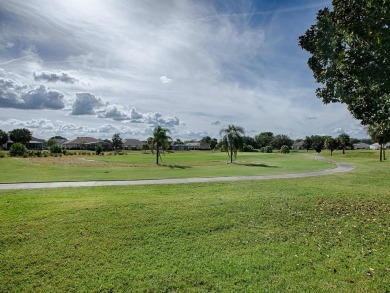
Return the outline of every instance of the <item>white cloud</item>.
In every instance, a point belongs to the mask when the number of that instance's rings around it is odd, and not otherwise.
[[[162,84],[170,84],[173,80],[171,79],[166,76],[162,76],[159,78]]]
[[[71,115],[93,115],[95,114],[95,110],[102,106],[103,106],[103,104],[102,100],[91,93],[77,93],[76,96],[77,97],[72,107]]]
[[[61,92],[53,90],[48,89],[42,85],[38,87],[33,87],[25,85],[18,85],[13,81],[0,78],[0,108],[13,108],[30,110],[33,109],[54,109],[56,110],[65,108],[64,100],[64,96]]]
[[[38,73],[38,75],[35,71],[33,74],[35,82],[36,81],[41,81],[54,82],[60,81],[66,83],[70,83],[72,84],[78,81],[77,79],[71,76],[67,73],[61,72],[63,73],[58,73],[44,72]]]

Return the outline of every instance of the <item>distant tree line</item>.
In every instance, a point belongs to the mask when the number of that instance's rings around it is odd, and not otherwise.
[[[260,152],[269,153],[277,150],[285,153],[291,149],[294,143],[302,142],[302,148],[307,150],[313,150],[319,153],[325,149],[330,151],[332,156],[334,150],[342,150],[344,155],[347,149],[351,149],[354,143],[358,143],[363,142],[371,145],[374,141],[379,143],[380,147],[380,160],[385,159],[385,150],[384,145],[390,141],[390,129],[379,124],[368,126],[368,133],[372,139],[362,139],[352,138],[344,132],[337,137],[315,135],[307,136],[303,139],[292,140],[288,135],[282,134],[273,135],[273,132],[262,132],[253,137],[245,135],[245,131],[242,127],[234,125],[230,125],[220,131],[220,138],[213,138],[209,136],[205,136],[199,141],[209,144],[211,150],[219,150],[228,152],[231,163],[237,155],[237,152]],[[11,154],[22,155],[27,153],[26,145],[32,138],[32,133],[29,129],[21,128],[7,132],[0,129],[0,146],[4,145],[10,139],[14,142]],[[161,154],[170,149],[172,140],[167,134],[170,130],[157,126],[152,137],[143,142],[142,149],[145,153],[147,150],[156,151],[156,163],[161,159]],[[120,152],[124,145],[119,133],[115,133],[111,139],[103,140],[116,152]],[[60,136],[54,136],[49,139],[47,143],[50,153],[64,153],[67,151],[57,144],[57,140],[66,138]],[[97,146],[95,152],[99,155],[103,150],[101,146]],[[198,140],[182,141],[178,138],[175,142],[182,143],[194,142]],[[156,149],[157,143],[159,147]]]

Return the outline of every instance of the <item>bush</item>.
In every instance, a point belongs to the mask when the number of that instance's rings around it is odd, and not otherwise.
[[[272,146],[265,146],[264,148],[263,146],[260,150],[260,152],[265,153],[272,153],[273,151],[273,150]]]
[[[100,155],[101,154],[103,150],[102,146],[98,145],[97,144],[95,151],[96,155]]]
[[[0,158],[4,158],[6,155],[4,152],[0,152]]]
[[[23,155],[28,154],[28,150],[27,149],[22,143],[13,143],[11,147],[9,152],[10,156],[25,156]]]
[[[286,145],[283,145],[280,150],[281,153],[286,154],[290,152],[290,148]]]
[[[50,153],[55,154],[63,153],[62,152],[62,148],[57,144],[53,144],[55,145],[50,146]]]
[[[244,144],[243,149],[242,148],[243,152],[253,152],[254,150],[253,146],[252,145],[248,145]]]

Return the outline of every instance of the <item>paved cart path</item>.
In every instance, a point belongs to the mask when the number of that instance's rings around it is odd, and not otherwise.
[[[140,180],[118,181],[92,181],[70,182],[56,182],[34,183],[12,183],[0,184],[0,190],[21,189],[31,189],[50,188],[73,187],[107,186],[132,185],[147,185],[170,184],[198,183],[217,182],[237,181],[260,180],[281,179],[285,179],[309,177],[336,174],[350,171],[354,169],[353,165],[327,160],[319,156],[315,156],[316,160],[326,161],[334,164],[338,167],[331,169],[312,172],[287,174],[273,175],[242,176],[221,177],[201,178],[189,178],[167,179]]]

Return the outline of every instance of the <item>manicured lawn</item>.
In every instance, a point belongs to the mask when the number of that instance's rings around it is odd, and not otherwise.
[[[271,154],[255,153],[240,153],[236,164],[227,164],[228,157],[224,152],[200,152],[176,152],[163,156],[163,164],[158,167],[155,163],[155,157],[150,154],[144,154],[140,152],[130,152],[123,155],[87,156],[38,157],[32,158],[0,158],[0,183],[15,182],[35,182],[68,181],[115,180],[129,180],[175,178],[228,176],[247,175],[260,175],[294,173],[314,171],[335,168],[332,164],[317,161],[310,157],[306,157],[299,153],[292,153],[287,155],[278,153]]]
[[[156,186],[73,188],[40,190],[0,191],[0,292],[230,292],[388,292],[390,279],[389,235],[390,191],[389,185],[390,167],[388,162],[379,163],[374,152],[349,152],[344,156],[336,153],[333,159],[355,164],[356,169],[348,173],[311,178],[223,183],[170,185]]]

